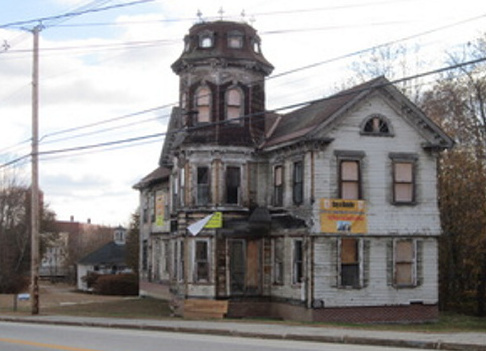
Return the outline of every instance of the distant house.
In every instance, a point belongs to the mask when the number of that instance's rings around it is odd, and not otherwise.
[[[75,282],[76,265],[80,258],[97,248],[113,240],[113,231],[115,228],[102,225],[92,224],[90,219],[83,223],[75,220],[73,216],[69,221],[56,221],[54,229],[57,235],[51,236],[47,235],[46,247],[40,265],[40,277],[47,279],[65,279]]]
[[[77,265],[77,289],[88,291],[89,287],[84,279],[89,273],[106,274],[113,274],[130,272],[131,270],[127,267],[126,260],[126,240],[125,242],[126,229],[120,226],[114,230],[114,240],[106,244],[82,258]]]

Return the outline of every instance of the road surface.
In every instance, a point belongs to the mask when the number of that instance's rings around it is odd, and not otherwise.
[[[62,326],[0,322],[0,351],[50,351],[54,350],[69,351],[202,351],[279,351],[294,350],[347,351],[409,351],[417,349],[394,348],[371,346],[349,345],[275,340],[232,337],[151,331],[86,327]]]

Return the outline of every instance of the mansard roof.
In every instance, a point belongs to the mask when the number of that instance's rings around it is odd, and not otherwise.
[[[274,67],[267,61],[261,52],[260,45],[260,39],[255,29],[246,23],[229,21],[214,21],[198,23],[191,27],[188,35],[184,37],[185,45],[183,53],[171,66],[174,72],[178,74],[187,69],[194,66],[200,66],[213,65],[218,62],[227,66],[235,66],[253,69],[267,75],[271,73]],[[240,46],[234,47],[228,44],[230,35],[235,35],[240,36],[242,40]],[[201,39],[205,36],[211,37],[211,44],[206,46],[201,46]]]
[[[379,93],[387,99],[399,109],[426,138],[427,142],[423,147],[436,148],[448,148],[453,146],[453,140],[448,136],[414,104],[397,89],[384,77],[379,77],[369,81],[325,98],[313,101],[304,107],[281,116],[276,122],[263,145],[263,149],[271,149],[308,140],[313,140],[334,121],[373,93]]]

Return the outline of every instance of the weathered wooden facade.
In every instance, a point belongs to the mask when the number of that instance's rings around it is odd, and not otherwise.
[[[174,108],[157,169],[134,186],[140,191],[141,231],[141,286],[145,293],[189,299],[228,300],[228,317],[259,316],[304,320],[371,322],[436,320],[438,312],[438,239],[440,227],[436,188],[436,161],[438,152],[453,145],[452,141],[383,76],[283,115],[268,113],[265,109],[265,78],[274,68],[262,55],[259,36],[252,27],[243,23],[217,21],[193,25],[185,39],[185,50],[171,68],[180,76],[180,107]],[[215,213],[223,221],[207,226],[202,221]]]

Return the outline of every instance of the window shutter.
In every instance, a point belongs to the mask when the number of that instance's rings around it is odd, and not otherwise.
[[[423,240],[417,240],[416,245],[416,263],[417,279],[416,283],[418,287],[419,286],[423,285],[424,278],[423,271]]]
[[[393,278],[394,274],[393,269],[394,271],[393,256],[393,239],[388,239],[386,245],[386,265],[387,281],[387,285],[392,287],[393,283]]]
[[[330,254],[330,270],[333,275],[334,273],[334,276],[331,280],[331,287],[336,288],[339,286],[340,268],[340,266],[338,258],[340,254],[339,252],[338,245],[339,242],[337,238],[330,238],[329,240]]]
[[[371,244],[370,240],[363,240],[363,287],[367,287],[369,285],[370,265],[370,258]]]

